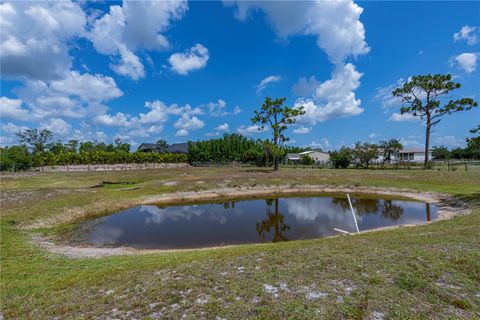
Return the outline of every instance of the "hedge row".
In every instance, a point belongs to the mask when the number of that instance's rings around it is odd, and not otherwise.
[[[132,163],[183,163],[187,162],[187,154],[179,154],[165,153],[161,154],[157,153],[147,153],[137,152],[131,153],[115,151],[114,152],[104,151],[95,151],[93,152],[77,153],[71,152],[56,154],[49,152],[36,155],[33,157],[32,162],[33,166],[73,165],[80,164],[86,165],[89,164],[109,164]]]

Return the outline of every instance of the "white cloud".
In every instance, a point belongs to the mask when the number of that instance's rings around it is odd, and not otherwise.
[[[178,129],[194,130],[198,130],[204,126],[204,122],[196,117],[195,116],[191,116],[187,114],[184,114],[175,122],[174,127]]]
[[[295,103],[294,107],[304,106],[305,114],[297,118],[298,122],[314,125],[320,122],[335,118],[348,117],[360,114],[364,111],[360,107],[361,101],[355,97],[354,91],[359,87],[362,74],[357,71],[354,65],[348,63],[345,65],[338,65],[333,72],[332,79],[326,81],[320,84],[317,88],[313,99],[298,99]]]
[[[265,89],[269,84],[281,81],[281,76],[277,75],[270,75],[262,80],[259,84],[255,86],[257,88],[256,92],[259,93]]]
[[[10,118],[8,119],[13,119],[21,121],[29,121],[30,117],[29,111],[23,108],[22,107],[23,101],[20,99],[12,99],[5,97],[0,97],[0,118],[3,119]]]
[[[108,126],[127,126],[129,125],[128,116],[120,112],[118,112],[113,116],[108,114],[104,114],[96,116],[93,120],[96,124],[98,124]]]
[[[294,133],[299,134],[305,134],[310,133],[310,132],[312,129],[312,127],[308,127],[300,126],[300,127],[293,130]]]
[[[399,108],[402,104],[401,98],[393,96],[392,92],[398,87],[402,86],[405,82],[404,78],[399,78],[396,83],[385,87],[380,87],[375,90],[375,95],[372,101],[376,101],[380,102],[382,108],[384,109]]]
[[[326,52],[329,58],[334,64],[338,64],[350,55],[355,56],[361,55],[368,52],[369,48],[365,41],[365,30],[363,25],[359,19],[364,10],[352,1],[321,1],[287,2],[252,1],[236,1],[232,2],[223,2],[227,5],[236,6],[236,17],[241,20],[246,20],[249,12],[259,8],[266,13],[267,19],[276,32],[278,37],[284,39],[296,34],[313,35],[317,36],[317,45]]]
[[[398,113],[394,113],[389,117],[388,121],[399,122],[408,122],[419,121],[420,119],[420,117],[416,117],[409,113],[403,113],[405,114]]]
[[[176,53],[172,54],[168,60],[170,64],[173,71],[181,75],[186,75],[190,72],[194,70],[202,69],[206,66],[209,59],[209,53],[207,48],[200,44],[196,44],[196,45],[182,53]]]
[[[67,136],[70,132],[72,128],[71,125],[62,119],[57,118],[53,118],[44,123],[41,123],[40,128],[41,129],[45,129],[49,130],[55,134],[63,137]]]
[[[309,147],[313,149],[321,149],[322,151],[326,151],[330,149],[331,149],[332,145],[331,144],[327,138],[323,138],[319,141],[313,141],[309,144],[304,146],[305,147]]]
[[[225,124],[222,124],[215,128],[215,130],[220,131],[228,131],[229,129],[229,124],[227,123],[223,123]]]
[[[269,130],[267,129],[269,128],[265,127],[262,129],[257,125],[253,125],[249,126],[241,125],[241,126],[237,128],[237,132],[243,135],[248,135],[264,132]]]
[[[1,47],[0,56],[1,74],[8,78],[21,79],[25,78],[30,79],[49,80],[63,78],[70,69],[72,59],[69,53],[68,42],[78,37],[83,33],[86,22],[85,14],[78,4],[70,1],[55,1],[47,2],[31,1],[5,2],[0,4],[1,26],[0,31]]]
[[[124,1],[122,6],[114,5],[110,6],[110,12],[105,14],[100,18],[94,21],[88,36],[97,51],[102,54],[111,56],[115,62],[111,66],[114,71],[122,75],[128,76],[134,80],[145,77],[144,66],[135,52],[142,49],[147,50],[161,51],[169,48],[170,44],[166,37],[161,33],[167,31],[172,21],[181,19],[189,7],[185,1]]]
[[[294,85],[292,89],[295,94],[295,95],[303,97],[305,96],[309,96],[314,94],[316,89],[320,84],[320,80],[319,82],[315,77],[316,76],[312,76],[308,79],[303,77],[299,78],[298,82]]]
[[[76,71],[71,71],[66,78],[59,80],[55,80],[51,82],[50,86],[52,93],[71,96],[75,96],[87,101],[104,101],[119,97],[123,95],[122,91],[117,87],[113,78],[97,74],[93,75],[88,73],[82,74]]]
[[[181,129],[177,131],[175,135],[176,136],[183,137],[188,135],[189,133],[189,131],[185,129]]]
[[[474,26],[475,27],[471,27],[468,25],[464,25],[459,32],[455,33],[454,32],[453,38],[455,42],[462,41],[460,40],[464,40],[466,41],[468,45],[473,45],[477,43],[478,39],[477,35],[478,31],[477,30],[478,28]]]
[[[478,54],[476,53],[463,53],[453,58],[453,61],[455,61],[451,64],[456,65],[462,69],[467,73],[471,73],[475,71],[476,70]]]
[[[234,110],[233,111],[233,115],[236,115],[242,112],[242,110],[239,106],[235,106]]]
[[[206,106],[208,109],[208,114],[212,116],[224,116],[228,114],[229,113],[225,111],[226,103],[224,100],[220,99],[216,102],[211,102],[206,105]]]

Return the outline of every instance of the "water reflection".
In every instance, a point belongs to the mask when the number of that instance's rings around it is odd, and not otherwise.
[[[267,217],[261,221],[256,223],[256,230],[262,241],[266,241],[266,235],[270,233],[270,232],[273,227],[273,235],[272,242],[288,241],[288,240],[285,234],[286,231],[290,229],[289,225],[285,224],[285,216],[279,212],[279,198],[272,200],[266,200],[266,213]],[[274,209],[272,212],[272,202],[274,205]]]
[[[124,245],[142,248],[190,248],[245,243],[276,242],[300,239],[308,239],[335,235],[334,227],[353,232],[355,228],[348,201],[345,197],[302,197],[261,200],[251,200],[232,202],[164,207],[148,205],[144,205],[133,208],[80,225],[78,229],[79,233],[88,243],[96,245]],[[360,231],[381,227],[429,221],[437,216],[436,206],[419,202],[372,198],[352,198],[352,204],[356,212]]]

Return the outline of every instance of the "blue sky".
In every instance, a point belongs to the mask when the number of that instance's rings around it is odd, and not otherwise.
[[[289,131],[291,145],[319,147],[330,150],[359,141],[375,141],[396,137],[409,147],[422,147],[424,138],[423,123],[398,115],[401,104],[390,96],[393,88],[413,75],[432,73],[451,73],[463,86],[454,94],[479,99],[480,78],[478,67],[480,52],[480,2],[256,2],[117,2],[64,2],[1,2],[1,22],[1,145],[16,144],[15,132],[27,128],[46,128],[55,132],[56,139],[67,139],[110,141],[118,136],[133,145],[165,139],[170,143],[221,136],[225,132],[239,132],[254,138],[267,138],[272,132],[259,132],[250,122],[254,109],[258,108],[266,97],[286,97],[289,106],[305,105],[307,112]],[[480,108],[442,120],[432,135],[433,145],[463,146],[469,130],[480,123]]]

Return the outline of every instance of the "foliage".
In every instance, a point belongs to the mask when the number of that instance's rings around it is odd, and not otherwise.
[[[379,147],[379,148],[383,149],[383,163],[387,162],[388,161],[390,163],[392,159],[392,155],[397,154],[403,147],[403,145],[396,139],[392,139],[388,140],[384,140],[380,142]]]
[[[45,148],[47,148],[52,140],[53,134],[52,132],[46,129],[41,130],[35,129],[27,129],[22,132],[15,133],[17,136],[20,142],[29,146],[35,154],[38,153],[44,152]]]
[[[163,139],[159,139],[158,141],[157,139],[156,145],[157,143],[160,147],[161,151],[166,152],[168,146],[168,142],[167,141]]]
[[[4,148],[0,148],[0,170],[4,171],[7,170],[12,170],[12,171],[28,169],[31,165],[32,159],[26,146],[11,146]]]
[[[346,147],[342,147],[339,151],[334,151],[330,153],[330,160],[331,160],[334,167],[338,169],[343,167],[343,169],[348,168],[352,161],[352,151],[351,149]]]
[[[477,102],[470,98],[463,98],[455,100],[450,100],[446,103],[442,105],[440,100],[444,97],[448,97],[450,92],[461,87],[460,83],[453,82],[450,74],[445,75],[439,74],[434,75],[426,75],[414,76],[401,87],[395,89],[392,93],[395,97],[400,97],[404,105],[401,109],[401,114],[410,114],[415,117],[425,120],[426,131],[425,142],[425,155],[424,167],[429,162],[428,155],[431,128],[436,125],[441,121],[443,116],[462,111],[469,110],[478,105]]]
[[[243,161],[248,150],[248,162],[257,161],[251,157],[254,155],[263,155],[263,150],[260,143],[255,141],[252,139],[248,139],[240,134],[234,133],[232,134],[224,134],[222,138],[193,142],[189,142],[189,146],[188,161],[191,162],[235,162],[233,161],[241,162]]]
[[[432,158],[442,160],[450,158],[450,153],[448,149],[442,145],[443,146],[436,146],[432,148]]]
[[[357,142],[353,150],[352,155],[353,153],[353,158],[361,165],[365,168],[368,168],[370,162],[378,157],[378,146],[375,144],[370,143],[366,142],[362,143],[361,142]]]
[[[273,131],[273,143],[276,147],[269,150],[276,150],[273,154],[274,158],[274,170],[278,170],[279,158],[277,154],[278,148],[279,145],[289,140],[289,138],[284,135],[284,131],[288,128],[288,126],[296,122],[296,117],[305,113],[303,106],[299,108],[291,108],[284,105],[286,98],[278,98],[273,100],[267,96],[260,110],[261,111],[255,110],[255,114],[251,121],[254,124],[260,124],[259,130],[263,130],[267,124]]]
[[[315,160],[311,157],[308,155],[304,155],[306,156],[301,157],[300,162],[303,165],[311,165],[315,164]]]

